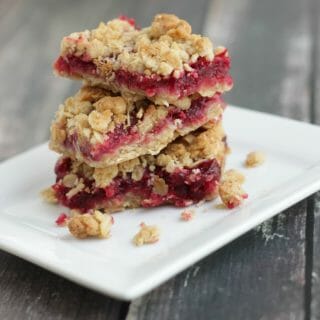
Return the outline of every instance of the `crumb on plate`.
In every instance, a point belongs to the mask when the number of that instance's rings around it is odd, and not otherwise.
[[[43,200],[49,203],[50,203],[54,204],[58,202],[57,198],[56,198],[54,190],[50,187],[41,191],[41,193],[40,193]]]
[[[185,210],[181,213],[180,218],[181,220],[185,221],[189,221],[193,219],[195,215],[195,212],[192,210]]]
[[[152,244],[158,241],[159,240],[160,232],[158,227],[156,226],[149,226],[144,223],[141,223],[140,226],[141,229],[139,231],[134,237],[133,239],[133,243],[137,246],[141,246],[145,244]]]
[[[77,238],[82,239],[89,237],[107,238],[110,237],[110,233],[111,227],[113,223],[113,217],[109,214],[104,214],[98,210],[94,210],[93,213],[77,214],[73,215],[68,222],[68,228],[70,232],[73,236]]]
[[[250,152],[247,156],[245,162],[245,166],[249,168],[257,167],[258,166],[262,165],[265,161],[265,154],[259,151],[253,151],[255,152]]]
[[[242,204],[244,199],[248,199],[248,194],[243,190],[242,185],[245,179],[242,173],[232,169],[227,171],[224,175],[219,187],[219,195],[223,203],[227,208],[232,209]]]

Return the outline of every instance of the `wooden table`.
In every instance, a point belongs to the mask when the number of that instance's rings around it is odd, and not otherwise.
[[[55,0],[0,0],[0,113],[0,158],[5,159],[48,139],[50,122],[59,103],[80,85],[68,80],[55,78],[51,71],[51,65],[58,52],[59,42],[62,36],[71,32],[93,27],[100,21],[124,14],[135,17],[141,25],[147,25],[156,12],[173,12],[190,21],[195,32],[203,32],[212,38],[216,44],[222,44],[228,47],[233,58],[234,89],[227,97],[228,102],[250,108],[310,122],[320,122],[320,55],[319,28],[320,2],[316,0],[211,0],[126,0],[71,1]],[[130,303],[117,301],[81,287],[49,272],[4,252],[0,252],[0,319],[174,319],[262,319],[320,319],[320,195],[317,194],[301,202],[194,265],[149,294]],[[315,140],[315,147],[319,147],[319,142]]]

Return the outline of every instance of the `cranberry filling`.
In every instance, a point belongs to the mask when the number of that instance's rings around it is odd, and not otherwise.
[[[194,63],[190,65],[194,70],[190,72],[184,72],[181,77],[177,78],[172,76],[164,77],[156,75],[147,76],[140,73],[130,72],[121,68],[115,72],[115,79],[118,84],[123,85],[133,90],[144,91],[150,97],[160,93],[169,93],[177,97],[182,97],[190,95],[198,91],[203,87],[208,88],[222,82],[232,86],[232,79],[228,73],[230,68],[230,59],[226,54],[226,50],[220,54],[215,56],[212,62],[201,57]],[[99,77],[97,67],[92,61],[88,61],[87,57],[78,57],[72,56],[64,57],[60,56],[55,63],[54,67],[59,73],[71,76],[81,77],[90,76]]]
[[[225,56],[217,55],[212,62],[201,57],[193,64],[190,65],[194,70],[190,72],[184,72],[182,76],[178,78],[178,79],[172,76],[167,77],[153,76],[144,76],[139,73],[134,73],[121,69],[115,72],[116,81],[120,84],[124,85],[130,89],[135,90],[142,90],[150,97],[155,96],[156,94],[169,92],[171,94],[178,97],[182,97],[190,95],[198,91],[202,87],[211,87],[220,82],[226,82],[231,85],[232,83],[232,79],[228,74],[230,67],[230,58]]]
[[[80,58],[73,56],[71,56],[67,58],[60,56],[56,61],[54,64],[54,69],[58,71],[59,73],[71,76],[80,77],[83,75],[97,76],[97,70],[96,66],[93,62],[89,61],[86,61]]]
[[[221,174],[221,170],[220,166],[215,159],[203,161],[198,166],[191,168],[186,167],[182,169],[177,169],[173,172],[169,173],[160,167],[156,167],[155,174],[164,179],[168,187],[168,193],[163,196],[153,192],[152,185],[153,173],[146,169],[142,178],[140,181],[134,181],[129,175],[125,178],[117,176],[107,188],[95,188],[92,180],[84,179],[85,188],[91,192],[82,191],[68,199],[66,195],[70,189],[58,182],[66,174],[65,169],[67,167],[71,168],[71,164],[70,159],[66,158],[58,162],[55,169],[57,177],[57,182],[53,187],[60,203],[70,208],[85,211],[95,208],[104,207],[111,201],[121,203],[125,196],[130,194],[142,200],[140,205],[144,207],[153,207],[168,203],[172,204],[179,207],[183,207],[202,200],[213,195],[216,191]]]
[[[79,148],[84,157],[91,160],[100,161],[104,154],[111,154],[116,152],[121,147],[138,141],[145,145],[153,139],[155,134],[159,134],[177,119],[181,119],[181,127],[189,126],[205,122],[208,110],[213,103],[222,102],[220,99],[220,94],[217,94],[213,97],[201,97],[193,101],[189,109],[185,110],[171,106],[168,113],[167,117],[158,123],[142,137],[140,133],[136,131],[135,125],[137,120],[132,114],[131,119],[131,125],[127,127],[122,126],[117,126],[114,131],[108,134],[103,143],[92,145],[88,143],[83,143],[78,146],[78,139],[76,134],[68,136],[64,144],[67,149],[75,149]]]

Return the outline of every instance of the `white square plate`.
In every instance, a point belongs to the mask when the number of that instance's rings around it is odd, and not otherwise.
[[[111,238],[107,240],[92,239],[80,241],[72,238],[65,228],[56,227],[54,221],[63,208],[43,203],[39,196],[39,191],[54,182],[53,168],[57,155],[49,151],[46,145],[42,145],[2,163],[0,167],[0,248],[30,261],[82,285],[120,299],[133,299],[145,293],[212,252],[284,209],[320,189],[320,148],[315,148],[314,141],[320,140],[320,127],[261,113],[229,107],[225,115],[225,126],[232,151],[227,163],[227,168],[242,169],[246,176],[245,188],[250,197],[243,207],[229,211],[214,208],[219,201],[209,202],[195,208],[196,215],[194,220],[187,222],[178,220],[182,209],[167,207],[146,210],[138,209],[116,214]],[[160,241],[153,245],[136,247],[130,242],[142,222],[158,225],[161,231]],[[262,150],[267,156],[267,162],[260,167],[252,169],[243,169],[243,162],[247,153],[254,150]]]

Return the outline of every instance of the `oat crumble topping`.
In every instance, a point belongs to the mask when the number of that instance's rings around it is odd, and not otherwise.
[[[210,61],[214,58],[213,46],[210,40],[206,37],[192,33],[191,26],[185,21],[172,14],[159,14],[155,16],[151,26],[139,30],[127,21],[120,19],[115,19],[105,23],[101,22],[96,29],[73,33],[63,39],[61,43],[61,55],[64,56],[74,55],[78,57],[84,57],[94,60],[97,66],[104,66],[100,71],[108,75],[111,72],[122,68],[131,72],[137,72],[149,75],[155,73],[164,76],[174,73],[178,74],[185,70],[190,72],[190,64],[196,61],[199,57],[203,57]],[[218,47],[215,52],[221,52],[222,49]]]
[[[160,231],[158,227],[156,226],[149,226],[143,223],[141,223],[140,226],[140,231],[135,235],[133,239],[133,243],[137,246],[141,246],[145,244],[152,244],[158,241],[159,241],[160,233]]]
[[[247,193],[243,190],[242,185],[245,179],[242,173],[235,170],[230,170],[225,172],[219,187],[219,194],[222,201],[224,205],[230,209],[234,208],[242,204],[243,201],[248,197]]]
[[[55,194],[54,190],[50,187],[41,191],[41,196],[45,202],[52,203],[52,204],[56,204],[58,201],[55,195]]]
[[[91,215],[91,213],[79,214],[73,215],[69,220],[67,225],[70,232],[73,236],[77,238],[82,239],[89,237],[108,238],[110,237],[110,232],[113,221],[111,214],[103,214],[100,210],[95,210]]]
[[[247,156],[245,162],[245,166],[249,168],[257,167],[258,166],[262,165],[265,161],[265,155],[263,152],[257,151],[253,151],[255,152],[250,152]]]

